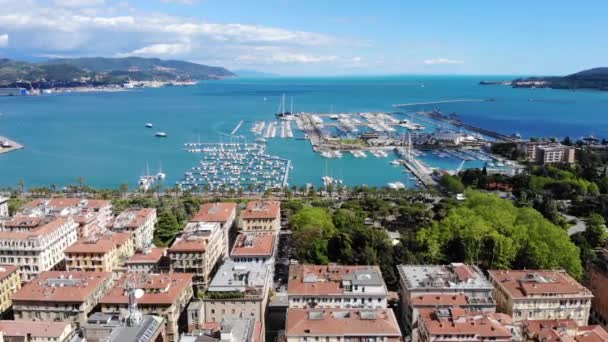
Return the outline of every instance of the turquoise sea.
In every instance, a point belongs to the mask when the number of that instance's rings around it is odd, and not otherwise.
[[[100,187],[115,187],[122,183],[129,183],[133,188],[148,163],[151,171],[156,172],[160,164],[167,175],[165,183],[169,186],[181,179],[185,171],[198,163],[198,155],[181,151],[185,142],[228,142],[228,135],[241,119],[245,121],[237,134],[251,137],[249,130],[255,120],[273,120],[282,94],[294,98],[294,111],[321,112],[336,112],[395,111],[392,104],[468,99],[495,99],[491,102],[463,102],[408,107],[408,111],[439,109],[446,113],[456,112],[464,122],[508,134],[517,132],[525,136],[577,137],[590,134],[608,138],[608,92],[537,89],[514,89],[504,86],[480,86],[478,81],[510,79],[514,76],[407,76],[391,77],[238,79],[205,82],[193,87],[171,87],[111,93],[77,93],[31,97],[0,97],[0,134],[22,143],[27,148],[0,156],[0,186],[14,186],[23,178],[27,187],[56,184],[60,186],[75,183],[78,177],[84,177],[87,184]],[[320,177],[326,173],[343,179],[348,184],[384,185],[388,182],[399,181],[406,183],[410,180],[403,168],[389,165],[390,158],[355,158],[347,154],[341,159],[327,160],[312,152],[309,143],[303,140],[277,138],[268,141],[268,153],[292,160],[294,168],[290,176],[290,184],[322,183]],[[435,166],[454,170],[460,162],[456,159],[436,159],[431,155],[422,159]],[[153,136],[158,129],[167,132],[168,138],[160,139]],[[156,126],[151,130],[144,127],[148,121]],[[477,166],[473,163],[465,167]]]

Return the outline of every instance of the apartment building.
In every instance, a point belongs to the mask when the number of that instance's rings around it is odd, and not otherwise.
[[[189,273],[193,274],[193,284],[196,289],[204,291],[209,283],[210,279],[210,275],[216,264],[221,258],[224,247],[224,236],[221,225],[216,222],[189,222],[182,233],[168,250],[168,254],[171,270],[177,272]]]
[[[64,261],[64,250],[77,240],[77,226],[72,217],[34,217],[16,216],[0,225],[0,264],[10,264],[20,267],[22,281],[28,282],[41,272],[50,270]]]
[[[522,336],[525,341],[543,342],[545,341],[580,342],[599,342],[608,341],[608,333],[602,326],[579,326],[576,321],[569,319],[555,319],[551,320],[539,320],[523,321],[520,323]]]
[[[145,315],[161,316],[165,321],[165,340],[169,342],[177,342],[179,339],[179,318],[181,314],[186,308],[193,295],[192,284],[192,275],[184,273],[154,274],[142,273],[136,273],[132,274],[125,274],[107,294],[100,300],[101,308],[101,312],[108,314],[117,314],[123,316],[127,316],[129,309],[129,296],[125,288],[128,283],[136,289],[142,289],[144,292],[143,296],[137,300],[137,308]]]
[[[0,265],[0,316],[7,310],[12,306],[12,302],[11,298],[21,287],[21,281],[19,269],[17,266],[9,265]]]
[[[587,325],[593,296],[591,292],[577,282],[563,270],[556,271],[542,270],[494,270],[488,272],[495,289],[494,294],[499,310],[512,316],[514,322],[519,322],[524,320],[551,319],[573,319],[580,325]]]
[[[127,259],[134,255],[134,241],[129,233],[116,233],[109,231],[89,236],[85,238],[81,238],[64,250],[65,256],[66,271],[95,271],[116,272],[121,270]]]
[[[141,315],[140,311],[129,317],[123,317],[116,315],[97,312],[89,317],[86,324],[83,327],[82,332],[84,336],[84,340],[76,340],[71,342],[129,342],[133,341],[140,342],[160,342],[164,341],[165,331],[164,319],[162,317],[149,315]]]
[[[76,328],[69,322],[32,322],[5,320],[0,320],[0,341],[13,342],[70,342],[76,336]]]
[[[37,199],[27,203],[21,208],[20,213],[25,216],[41,217],[50,216],[66,217],[71,216],[78,225],[77,232],[79,238],[104,231],[106,227],[113,217],[113,207],[110,201],[106,200],[81,199],[75,198],[52,198],[50,199]]]
[[[224,244],[222,252],[222,258],[228,257],[231,232],[235,222],[237,213],[237,204],[229,202],[216,202],[214,203],[208,203],[201,205],[199,210],[191,221],[196,222],[219,223],[221,226],[224,237],[223,238]]]
[[[599,324],[608,329],[608,249],[603,248],[596,251],[596,257],[594,261],[587,264],[586,267],[586,272],[587,286],[594,296],[592,300],[591,311],[591,322],[595,324]]]
[[[110,288],[112,284],[111,272],[88,272],[74,271],[70,272],[48,271],[40,274],[37,278],[23,286],[13,297],[13,308],[15,320],[30,321],[60,321],[73,322],[80,326],[87,321],[87,316],[98,303],[100,299]]]
[[[318,341],[338,342],[343,341],[372,341],[393,342],[404,341],[397,321],[392,310],[388,309],[321,309],[303,309],[289,308],[287,312],[285,337],[287,342]]]
[[[235,262],[242,262],[246,263],[255,262],[264,263],[273,261],[276,248],[276,235],[271,233],[247,233],[243,234],[239,234],[231,251],[229,258]]]
[[[124,211],[118,215],[110,225],[110,229],[115,232],[122,233],[128,233],[132,234],[135,244],[135,248],[138,250],[142,250],[152,244],[154,229],[157,219],[157,213],[155,208],[133,208]]]
[[[400,277],[400,289],[403,323],[406,332],[412,331],[417,319],[417,309],[425,307],[425,303],[430,303],[445,300],[446,304],[459,303],[466,303],[466,307],[473,310],[495,312],[496,304],[492,296],[493,287],[490,281],[485,277],[480,269],[474,266],[457,263],[447,265],[401,265],[397,266]],[[454,295],[456,299],[451,299]]]
[[[155,247],[153,248],[146,248],[142,251],[138,251],[129,259],[125,263],[126,268],[127,272],[136,273],[134,272],[153,273],[160,273],[163,262],[163,259],[166,258],[167,248],[161,247]]]
[[[331,265],[291,265],[289,270],[288,293],[289,308],[354,308],[383,309],[387,307],[387,298],[388,292],[380,270],[378,266],[347,266]]]
[[[0,196],[0,218],[9,216],[9,210],[8,203],[9,199],[5,197]]]
[[[264,318],[270,289],[272,285],[272,265],[256,263],[247,264],[237,263],[227,260],[219,269],[211,282],[203,300],[202,311],[199,323],[208,322],[221,322],[224,317],[252,318],[264,326]]]
[[[420,316],[417,329],[415,327],[412,337],[412,341],[417,342],[450,341],[464,341],[468,342],[481,341],[486,341],[507,342],[519,340],[513,337],[513,332],[516,331],[509,316],[505,314],[472,312],[460,308],[442,309],[424,309],[420,311]]]
[[[240,223],[240,229],[244,232],[265,232],[278,233],[281,227],[280,220],[281,220],[280,207],[280,201],[252,201],[247,204],[246,209],[241,212]]]
[[[576,149],[573,147],[547,141],[529,141],[518,143],[517,147],[519,151],[525,154],[527,160],[543,164],[560,163],[575,163],[575,155]]]
[[[242,318],[226,317],[220,322],[205,323],[200,329],[184,334],[180,337],[180,342],[235,342],[239,341],[254,342],[265,342],[265,334],[260,323],[256,323],[254,318]]]

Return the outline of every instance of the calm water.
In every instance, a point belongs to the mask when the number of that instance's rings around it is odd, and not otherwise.
[[[407,77],[357,78],[240,79],[202,83],[195,87],[150,89],[116,93],[74,94],[33,97],[0,97],[0,133],[26,145],[25,149],[0,156],[0,185],[15,185],[23,178],[27,186],[75,183],[79,176],[85,177],[87,184],[103,187],[115,187],[124,182],[134,186],[148,164],[154,173],[161,163],[169,185],[180,179],[184,172],[198,162],[197,155],[181,151],[184,142],[199,141],[205,142],[230,141],[227,136],[241,119],[246,121],[238,133],[250,136],[249,129],[255,120],[272,120],[282,94],[294,98],[294,111],[329,112],[332,105],[335,112],[393,111],[392,104],[463,99],[495,99],[495,102],[472,102],[410,107],[411,111],[438,108],[445,112],[455,112],[466,122],[504,133],[518,132],[525,136],[580,136],[590,134],[608,137],[608,92],[581,91],[577,92],[541,89],[513,89],[501,86],[479,86],[479,77],[411,76]],[[354,158],[347,154],[341,159],[327,160],[312,152],[308,141],[278,138],[269,141],[268,152],[292,160],[294,167],[290,177],[290,184],[320,183],[320,177],[325,173],[342,178],[349,184],[383,185],[393,181],[408,182],[409,178],[402,168],[389,165],[390,158]],[[433,166],[455,169],[460,161],[453,159],[436,160],[431,156],[423,158]],[[158,139],[152,135],[157,130],[167,131],[168,139]],[[144,128],[146,121],[156,125],[152,130]],[[498,77],[482,79],[503,79]]]

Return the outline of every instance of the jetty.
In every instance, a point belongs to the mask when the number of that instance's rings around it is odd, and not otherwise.
[[[240,128],[243,124],[244,122],[242,119],[233,130],[231,133],[231,135],[237,134],[236,133]]]
[[[464,123],[457,119],[446,117],[435,111],[429,112],[422,111],[415,113],[421,115],[426,116],[435,120],[447,123],[457,127],[461,128],[487,136],[496,139],[500,141],[511,142],[516,142],[520,140],[518,138],[482,128],[468,124]]]
[[[0,137],[0,154],[6,153],[18,150],[24,148],[24,146],[8,138],[1,136]]]

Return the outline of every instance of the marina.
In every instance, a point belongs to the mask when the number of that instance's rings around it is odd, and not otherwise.
[[[289,172],[291,168],[291,161],[279,157],[266,154],[264,145],[255,143],[251,144],[243,143],[187,143],[185,151],[193,153],[200,153],[202,157],[198,164],[185,172],[183,180],[176,183],[183,189],[213,191],[223,190],[230,191],[237,191],[241,190],[261,192],[270,189],[281,189],[288,185]]]

